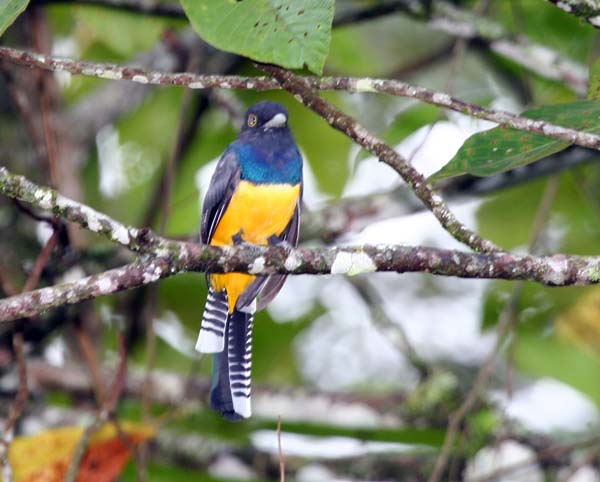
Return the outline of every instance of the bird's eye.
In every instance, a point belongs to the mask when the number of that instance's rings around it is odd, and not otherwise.
[[[248,117],[247,124],[249,127],[254,127],[257,125],[258,119],[256,115],[252,114],[251,113]]]

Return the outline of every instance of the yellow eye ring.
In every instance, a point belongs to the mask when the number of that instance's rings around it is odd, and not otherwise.
[[[247,124],[249,127],[255,127],[257,124],[258,120],[256,115],[252,114],[251,113],[248,117]]]

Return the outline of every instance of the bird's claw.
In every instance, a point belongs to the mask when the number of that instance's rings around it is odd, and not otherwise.
[[[243,233],[242,229],[232,236],[232,238],[233,244],[237,246],[237,245],[246,244],[242,237]]]
[[[279,237],[275,235],[271,235],[268,239],[267,241],[269,246],[275,246],[282,247],[288,249],[292,249],[293,247],[288,241]]]

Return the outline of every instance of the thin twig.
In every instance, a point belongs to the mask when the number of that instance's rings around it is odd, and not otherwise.
[[[446,93],[408,84],[397,80],[349,77],[316,77],[307,76],[300,78],[313,90],[339,90],[356,93],[379,93],[417,99],[427,103],[520,130],[530,132],[597,150],[600,149],[600,136],[590,133],[553,124],[540,119],[530,119],[503,111],[486,108],[454,98]],[[277,90],[283,88],[276,80],[266,77],[248,77],[233,75],[206,75],[186,73],[175,73],[147,70],[138,67],[103,64],[48,56],[7,47],[0,47],[0,58],[21,65],[55,71],[66,71],[76,75],[86,75],[111,80],[128,80],[142,84],[185,86],[194,89],[220,88],[225,89]],[[272,73],[277,71],[275,67],[264,67]]]
[[[498,322],[495,344],[480,368],[470,390],[461,405],[450,417],[446,434],[442,448],[427,482],[439,482],[450,456],[456,436],[465,417],[475,405],[485,387],[493,369],[494,363],[499,355],[507,336],[514,327],[519,305],[524,287],[524,283],[520,281],[513,286],[511,294]],[[541,236],[548,219],[548,216],[558,188],[558,180],[554,179],[549,182],[538,207],[532,229],[528,247],[528,251],[534,253],[538,250]]]
[[[25,408],[28,398],[27,365],[25,355],[23,335],[20,331],[14,333],[12,340],[15,357],[17,362],[19,383],[16,396],[12,404],[3,430],[1,443],[0,458],[0,462],[2,469],[3,482],[12,482],[13,478],[13,472],[9,457],[10,453],[10,446],[14,436],[14,430],[17,423]]]
[[[19,330],[14,332],[12,339],[13,348],[17,364],[19,384],[15,398],[10,408],[8,416],[2,434],[2,449],[0,453],[0,462],[2,466],[3,482],[12,482],[12,470],[9,459],[9,450],[11,442],[13,438],[15,427],[26,406],[29,392],[28,385],[28,376],[23,333]],[[35,263],[34,268],[26,280],[22,293],[27,292],[33,289],[38,285],[41,274],[49,259],[57,240],[57,230],[55,230],[50,238],[42,249]],[[16,291],[9,291],[9,294],[16,296]],[[5,288],[12,290],[12,286],[5,285]]]
[[[83,326],[80,323],[75,329],[77,340],[82,354],[88,368],[94,390],[97,406],[101,407],[104,403],[106,399],[106,391],[102,379],[99,361],[92,339]]]
[[[104,424],[108,420],[109,416],[108,412],[102,410],[89,425],[85,429],[81,437],[78,441],[73,451],[70,462],[67,468],[64,481],[67,482],[76,482],[81,463],[87,451],[91,438]]]
[[[88,449],[91,438],[106,422],[112,418],[119,399],[125,388],[126,384],[127,358],[127,352],[123,336],[119,335],[118,341],[119,347],[119,359],[109,393],[95,418],[86,428],[82,436],[78,441],[74,449],[65,477],[65,482],[76,482],[81,463]]]
[[[23,292],[28,292],[35,288],[39,283],[42,272],[49,260],[51,254],[58,242],[59,235],[59,231],[55,229],[41,251],[27,280],[23,289]]]
[[[51,181],[51,185],[56,188],[60,188],[60,171],[58,163],[58,150],[54,120],[55,115],[53,103],[54,78],[46,72],[33,72],[36,76],[40,103],[39,109],[45,146],[46,160]],[[51,50],[51,41],[45,14],[41,9],[33,8],[28,10],[31,25],[33,45],[36,50],[45,54],[50,54]]]
[[[17,294],[17,290],[10,278],[6,270],[0,261],[0,287],[6,296],[12,296]]]
[[[557,195],[560,182],[560,177],[556,175],[548,180],[532,225],[531,234],[528,244],[530,253],[538,253],[540,250],[540,246],[543,232],[548,220],[549,213]],[[512,383],[514,360],[514,353],[516,345],[516,335],[517,337],[516,326],[517,319],[515,315],[511,321],[510,331],[512,335],[509,340],[507,350],[507,361],[508,365],[507,376],[507,390],[510,397],[512,393]],[[522,286],[522,280],[517,283]]]
[[[492,349],[486,357],[473,383],[472,387],[460,406],[449,418],[445,439],[430,476],[427,482],[438,482],[440,479],[450,457],[454,442],[464,418],[475,405],[479,398],[480,394],[485,387],[487,381],[492,372],[492,369],[497,356],[505,340],[505,337],[508,332],[510,321],[517,308],[517,296],[513,296],[500,318],[496,332],[496,341]]]
[[[13,346],[18,369],[19,387],[4,428],[4,432],[9,432],[13,430],[21,414],[22,414],[26,404],[28,396],[27,375],[27,366],[26,362],[23,336],[21,332],[16,332],[13,337]]]
[[[282,420],[280,414],[278,417],[277,429],[278,451],[279,462],[280,482],[285,482],[285,460],[282,448],[281,434],[282,432]]]
[[[375,326],[385,334],[392,332],[391,340],[394,345],[419,374],[420,379],[424,379],[430,375],[430,368],[424,360],[419,356],[409,340],[404,328],[399,324],[393,321],[387,314],[384,305],[384,301],[375,288],[371,285],[367,279],[358,277],[349,279],[371,312],[371,317]]]

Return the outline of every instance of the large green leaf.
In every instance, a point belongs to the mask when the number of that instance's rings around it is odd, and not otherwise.
[[[466,141],[449,163],[431,177],[433,181],[465,174],[471,174],[477,176],[489,176],[516,168],[536,161],[567,148],[570,143],[531,133],[503,127],[496,128],[473,135]],[[525,111],[522,116],[533,119],[542,119],[555,124],[600,135],[600,103],[590,100],[569,103],[545,106]]]
[[[521,335],[516,346],[515,358],[518,368],[529,374],[538,377],[553,377],[584,393],[600,407],[600,385],[598,381],[598,373],[600,373],[600,359],[576,346],[553,337],[547,337],[543,338],[537,335],[525,336]]]
[[[301,2],[289,0],[180,0],[194,29],[205,40],[220,49],[232,52],[263,62],[276,64],[289,68],[302,68],[305,64],[315,73],[321,73],[329,50],[334,9],[334,0],[305,0]]]
[[[596,59],[590,67],[589,81],[588,94],[588,99],[591,100],[600,101],[600,59]]]
[[[0,3],[0,34],[1,36],[4,32],[26,8],[30,0],[2,0]]]

